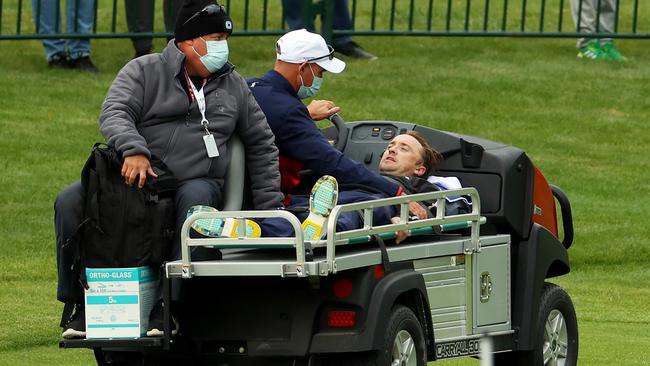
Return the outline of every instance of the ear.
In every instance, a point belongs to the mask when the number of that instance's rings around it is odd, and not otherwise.
[[[415,176],[421,177],[422,176],[426,173],[426,168],[422,165],[421,165],[417,167],[416,168],[414,171]]]
[[[183,50],[189,48],[193,46],[193,40],[186,40],[178,42],[177,43],[177,47],[181,50]]]
[[[202,37],[197,37],[190,39],[186,40],[188,46],[193,46],[196,44],[203,43]]]

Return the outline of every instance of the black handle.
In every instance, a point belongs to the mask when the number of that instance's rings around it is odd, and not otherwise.
[[[573,242],[574,237],[574,233],[572,215],[571,206],[568,198],[564,192],[557,186],[550,184],[549,187],[551,188],[554,198],[559,202],[562,216],[562,222],[563,226],[564,236],[562,243],[567,249],[570,247]]]

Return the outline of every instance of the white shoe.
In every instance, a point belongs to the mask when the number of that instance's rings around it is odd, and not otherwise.
[[[148,329],[146,333],[147,337],[164,337],[164,309],[162,301],[158,301],[153,307],[149,316],[149,322]],[[173,336],[178,333],[179,324],[173,315],[171,318],[172,324],[171,335]]]
[[[75,306],[75,312],[66,324],[65,329],[62,334],[62,338],[67,339],[72,339],[85,338],[86,336],[85,309],[82,303]]]

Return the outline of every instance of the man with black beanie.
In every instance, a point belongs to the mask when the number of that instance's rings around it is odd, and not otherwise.
[[[230,157],[227,144],[233,134],[237,134],[245,146],[247,170],[250,176],[255,210],[276,209],[282,207],[278,154],[273,135],[262,112],[243,79],[228,61],[228,38],[233,30],[233,23],[223,7],[211,1],[189,0],[180,9],[175,28],[175,39],[171,40],[162,53],[143,56],[129,62],[120,71],[110,87],[100,115],[100,129],[108,144],[116,149],[123,158],[122,174],[126,184],[142,187],[147,176],[156,176],[150,164],[151,155],[161,158],[180,183],[175,196],[176,212],[176,237],[169,260],[180,259],[180,231],[188,210],[193,205],[221,206],[223,202],[222,189]],[[82,204],[80,183],[76,182],[58,195],[55,205],[57,248],[71,237],[83,218],[74,214]],[[63,338],[85,337],[83,298],[82,294],[74,314],[64,328]],[[70,283],[69,258],[59,258],[59,300],[69,299],[71,293],[80,292],[81,288],[68,288],[64,285]],[[148,336],[162,336],[162,303],[158,303],[151,312]]]

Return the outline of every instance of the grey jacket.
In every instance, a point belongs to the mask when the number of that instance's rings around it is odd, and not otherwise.
[[[160,158],[180,181],[196,178],[214,178],[223,183],[224,175],[230,162],[230,153],[227,149],[227,142],[233,133],[238,133],[245,147],[246,153],[246,164],[250,176],[255,208],[261,209],[281,208],[280,176],[278,161],[278,151],[274,143],[274,137],[261,110],[249,90],[243,78],[228,64],[227,71],[210,79],[204,87],[208,127],[217,144],[220,156],[213,158],[208,157],[203,138],[206,134],[196,100],[190,97],[183,86],[186,80],[183,68],[185,57],[172,40],[160,54],[152,54],[132,60],[118,73],[109,90],[103,105],[100,121],[100,129],[107,142],[125,157],[140,154]]]

